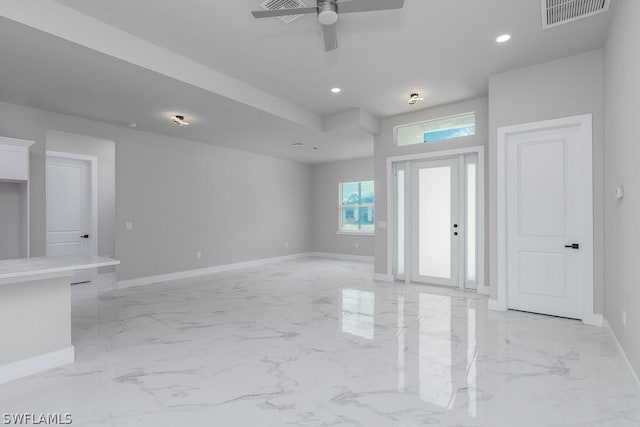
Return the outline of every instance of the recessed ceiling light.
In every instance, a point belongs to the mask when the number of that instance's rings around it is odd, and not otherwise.
[[[504,35],[501,35],[496,38],[496,42],[499,43],[504,43],[510,40],[511,36],[512,35],[506,34],[502,34]]]
[[[331,92],[335,94],[337,94],[341,92],[342,91],[341,88],[337,87],[335,87],[331,89]]]
[[[131,122],[127,124],[129,128],[133,128],[132,129],[137,127],[137,124],[133,122]]]
[[[181,127],[183,126],[187,126],[190,124],[189,123],[185,121],[185,119],[183,115],[175,115],[171,117],[171,121],[172,121],[177,125]]]
[[[299,148],[304,147],[304,143],[298,142],[294,143],[292,143],[291,146],[297,148]]]

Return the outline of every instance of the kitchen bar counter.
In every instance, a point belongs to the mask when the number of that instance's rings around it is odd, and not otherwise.
[[[118,265],[119,261],[108,258],[89,256],[64,256],[60,257],[35,257],[0,261],[0,384],[39,372],[74,362],[74,348],[71,342],[71,282],[74,271],[100,267]]]
[[[118,265],[120,261],[104,257],[90,256],[56,256],[54,257],[38,257],[4,260],[0,260],[0,284],[11,283],[18,281],[24,281],[34,277],[40,277],[44,275],[56,275],[59,273],[72,273],[79,270]]]

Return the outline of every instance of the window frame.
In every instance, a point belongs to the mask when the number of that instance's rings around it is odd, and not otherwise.
[[[335,233],[339,235],[375,236],[375,181],[372,179],[365,179],[363,180],[339,181],[338,184],[338,229]],[[343,209],[346,208],[359,208],[371,209],[373,214],[373,220],[374,222],[372,230],[343,230]],[[372,182],[374,187],[374,198],[373,203],[369,203],[353,205],[343,205],[343,188],[344,184],[364,183],[365,182]]]
[[[393,134],[394,142],[396,147],[409,147],[422,144],[435,144],[451,142],[467,138],[476,137],[477,135],[477,111],[469,111],[463,113],[447,115],[424,120],[396,125],[393,128]],[[474,134],[445,139],[434,141],[424,141],[419,143],[399,145],[398,137],[399,129],[408,127],[415,126],[447,119],[454,119],[460,117],[469,116],[473,114],[474,122]],[[446,129],[439,129],[438,131],[452,130],[457,128],[448,128]],[[424,139],[424,134],[428,132],[423,132],[422,136]]]

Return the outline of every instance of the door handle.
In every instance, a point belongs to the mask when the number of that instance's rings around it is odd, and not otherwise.
[[[565,244],[565,248],[578,249],[580,248],[579,244],[575,243],[572,244],[566,245]]]
[[[84,234],[86,235],[81,235],[80,238],[88,239],[89,238],[89,234]]]

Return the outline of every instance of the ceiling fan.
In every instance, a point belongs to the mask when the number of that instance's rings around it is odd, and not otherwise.
[[[253,11],[252,13],[255,18],[266,18],[305,14],[316,13],[318,21],[322,26],[325,48],[327,52],[338,48],[337,36],[337,22],[340,14],[348,13],[400,9],[404,6],[404,0],[317,0],[317,6],[312,7],[294,8],[284,8],[275,10]]]

